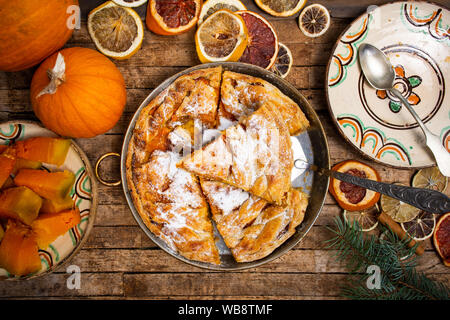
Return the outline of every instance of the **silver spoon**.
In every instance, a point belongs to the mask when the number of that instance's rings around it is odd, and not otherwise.
[[[450,155],[441,143],[440,138],[434,134],[427,128],[413,108],[411,106],[398,90],[394,88],[395,72],[390,62],[383,52],[370,44],[363,43],[359,46],[358,53],[358,57],[361,68],[364,75],[370,85],[377,89],[390,91],[394,95],[405,105],[407,109],[415,119],[424,133],[426,140],[426,144],[432,152],[436,161],[438,167],[442,174],[448,177],[450,176]]]

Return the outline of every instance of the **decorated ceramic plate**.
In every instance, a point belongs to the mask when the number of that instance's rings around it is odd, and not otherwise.
[[[61,170],[69,170],[76,174],[76,179],[70,194],[80,211],[81,215],[81,222],[65,234],[59,237],[45,250],[39,250],[39,255],[41,259],[41,270],[33,274],[28,275],[24,277],[16,277],[10,274],[4,269],[0,268],[0,279],[16,280],[32,278],[50,273],[74,256],[86,239],[93,225],[97,206],[97,197],[96,184],[88,158],[77,144],[73,140],[64,164],[59,167],[43,163],[44,168],[52,171],[56,169]],[[57,137],[57,135],[35,122],[25,121],[12,121],[0,124],[0,144],[8,144],[15,141],[22,140],[33,137],[42,136]]]
[[[409,1],[369,7],[366,13],[357,18],[344,32],[336,43],[328,64],[326,90],[331,114],[340,132],[347,140],[364,154],[374,160],[394,167],[415,168],[434,165],[433,156],[426,146],[422,132],[408,111],[400,104],[399,100],[388,92],[372,88],[364,78],[357,60],[357,51],[360,43],[369,43],[381,49],[389,58],[395,69],[395,86],[410,103],[430,130],[440,138],[443,145],[450,151],[450,94],[446,94],[446,90],[450,83],[450,11],[432,3]]]

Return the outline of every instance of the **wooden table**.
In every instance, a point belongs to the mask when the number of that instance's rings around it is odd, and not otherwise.
[[[342,211],[328,194],[323,210],[312,229],[301,243],[282,257],[260,267],[240,272],[212,272],[194,267],[179,261],[158,248],[137,225],[126,203],[121,187],[106,187],[99,184],[99,205],[95,225],[86,244],[70,263],[81,267],[81,289],[71,291],[65,286],[68,275],[64,268],[50,275],[33,280],[18,282],[0,282],[0,298],[34,298],[49,297],[70,298],[187,299],[338,299],[339,287],[348,277],[343,264],[335,262],[332,251],[324,249],[323,241],[332,236],[326,228]],[[415,170],[399,170],[380,165],[361,157],[337,132],[328,112],[324,89],[325,68],[332,48],[339,35],[354,18],[365,11],[369,4],[380,4],[388,1],[368,1],[325,0],[317,2],[325,5],[331,11],[332,21],[330,28],[326,34],[316,39],[306,38],[299,29],[295,19],[269,19],[278,33],[279,40],[288,46],[293,53],[294,65],[287,78],[308,100],[319,116],[325,128],[329,143],[332,163],[351,158],[360,159],[374,166],[380,173],[384,181],[408,183]],[[127,89],[127,103],[125,112],[115,127],[106,134],[90,139],[76,139],[93,163],[105,152],[120,152],[125,131],[134,112],[146,96],[166,78],[188,67],[199,63],[196,53],[193,38],[194,32],[171,37],[158,36],[145,29],[144,42],[140,51],[129,60],[115,62],[125,78]],[[0,72],[0,121],[19,119],[35,119],[30,105],[29,88],[34,68],[22,72],[8,73]],[[420,271],[450,286],[450,273],[437,256],[431,242],[426,240],[426,252],[418,258]],[[85,21],[86,13],[102,1],[81,0],[83,22],[80,29],[75,31],[66,46],[95,47],[88,34]],[[119,178],[119,165],[112,160],[103,165],[104,175],[111,180]],[[251,1],[244,1],[250,9],[260,12]],[[146,10],[143,6],[137,10],[143,17]],[[444,5],[446,0],[436,1]]]

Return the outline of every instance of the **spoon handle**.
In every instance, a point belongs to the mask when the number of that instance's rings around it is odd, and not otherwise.
[[[318,172],[332,177],[339,180],[346,182],[374,191],[381,193],[411,205],[427,212],[442,214],[450,212],[450,199],[443,193],[433,190],[385,183],[358,177],[348,174],[317,167]]]
[[[408,102],[399,91],[394,88],[389,91],[398,98],[404,104],[407,109],[415,119],[424,133],[426,139],[426,143],[429,148],[432,152],[435,158],[438,167],[442,174],[448,177],[450,176],[450,154],[444,147],[441,143],[440,138],[432,133],[425,125],[418,115]]]

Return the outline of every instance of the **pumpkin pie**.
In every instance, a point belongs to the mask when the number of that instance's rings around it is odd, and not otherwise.
[[[265,103],[269,103],[277,109],[286,124],[291,135],[296,135],[308,128],[309,122],[304,114],[299,107],[294,101],[284,94],[276,87],[263,79],[239,73],[228,71],[224,71],[222,78],[220,103],[218,112],[219,120],[223,117],[227,119],[233,118],[237,120],[254,112]]]
[[[235,187],[220,182],[201,180],[201,186],[204,194],[210,206],[213,219],[221,236],[237,262],[247,262],[257,260],[267,256],[294,234],[296,228],[303,220],[305,211],[308,204],[308,197],[303,193],[295,189],[289,189],[286,206],[280,206],[272,204],[263,199]]]
[[[272,203],[283,204],[290,188],[290,179],[293,166],[293,158],[289,133],[277,109],[269,104],[264,104],[259,109],[243,119],[237,124],[230,127],[223,132],[221,136],[201,149],[197,150],[181,161],[178,166],[207,179],[223,182],[244,190],[267,200]]]

